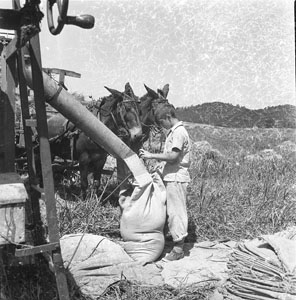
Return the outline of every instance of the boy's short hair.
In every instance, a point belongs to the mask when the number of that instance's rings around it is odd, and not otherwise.
[[[174,118],[176,118],[176,111],[175,107],[171,104],[167,103],[163,104],[161,104],[156,108],[155,115],[156,120],[164,119],[169,115]]]

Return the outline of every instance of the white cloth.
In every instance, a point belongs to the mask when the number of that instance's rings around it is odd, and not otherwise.
[[[228,274],[227,263],[229,259],[229,255],[232,251],[232,247],[234,246],[235,242],[225,243],[214,242],[204,241],[206,242],[194,243],[185,243],[184,246],[185,257],[180,260],[169,262],[165,262],[161,261],[156,263],[163,268],[162,272],[162,276],[166,284],[170,285],[176,288],[181,287],[188,286],[195,283],[213,282],[215,286],[220,286],[228,279]],[[168,247],[164,252],[169,252],[171,247]]]
[[[231,284],[232,288],[246,296],[254,295],[260,289],[263,295],[268,295],[263,299],[295,299],[295,295],[287,293],[287,288],[292,290],[295,277],[295,240],[290,240],[281,236],[273,235],[264,236],[259,240],[245,241],[245,250],[234,260],[230,257],[236,252],[240,253],[236,246],[237,242],[231,241],[222,244],[218,241],[206,241],[198,243],[184,243],[185,257],[181,260],[169,262],[159,261],[154,264],[149,264],[144,266],[127,255],[121,246],[103,237],[90,234],[84,234],[81,244],[79,242],[83,234],[74,234],[62,237],[60,241],[65,268],[71,263],[69,269],[74,280],[84,294],[96,299],[103,293],[108,286],[120,280],[125,279],[151,285],[158,285],[167,284],[175,288],[198,284],[212,283],[226,294],[227,299],[239,299],[224,289],[225,285]],[[261,270],[263,280],[258,280],[258,286],[252,286],[252,281],[247,279],[251,276],[255,282],[258,278],[253,273],[254,259],[260,260],[263,267],[254,270],[255,274]],[[273,275],[265,272],[264,266],[269,265],[272,270],[280,271],[284,276],[277,284]],[[237,279],[237,272],[246,273],[247,277],[242,276],[236,289],[236,281],[230,283],[228,278]],[[253,258],[247,266],[248,259],[244,261],[244,268],[240,264],[240,260],[249,256]],[[167,245],[164,251],[165,253],[171,250],[172,245]],[[273,286],[278,289],[278,293],[267,289]],[[232,272],[228,267],[233,267]],[[231,259],[231,265],[227,264]]]
[[[144,266],[140,263],[133,260],[124,250],[120,245],[111,241],[104,237],[91,234],[74,234],[63,236],[60,240],[61,248],[64,265],[70,272],[74,281],[84,295],[86,295],[95,300],[102,295],[108,286],[123,279],[139,282],[146,285],[161,285],[164,283],[161,275],[161,269],[154,264],[149,264]]]

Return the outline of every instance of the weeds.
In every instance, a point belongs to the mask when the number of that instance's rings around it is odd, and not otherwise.
[[[198,160],[193,162],[190,170],[192,177],[190,192],[191,196],[188,201],[189,215],[197,225],[195,235],[199,241],[208,239],[229,238],[235,240],[247,238],[253,238],[261,234],[273,233],[281,230],[290,224],[295,224],[296,220],[295,214],[296,210],[296,195],[294,186],[296,166],[295,161],[272,159],[245,160],[243,154],[231,151],[223,153],[224,157],[218,161],[203,154]]]
[[[135,283],[124,280],[109,287],[105,293],[100,299],[105,300],[117,299],[128,300],[144,300],[148,299],[171,300],[184,300],[207,299],[208,294],[213,291],[214,286],[210,284],[195,284],[188,286],[183,286],[177,289],[167,285],[164,285],[159,287],[145,286]]]

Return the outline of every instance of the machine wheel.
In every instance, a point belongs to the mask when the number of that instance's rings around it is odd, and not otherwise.
[[[68,8],[68,4],[69,0],[47,0],[47,17],[48,25],[50,32],[54,35],[55,35],[59,34],[62,30],[66,22]],[[55,28],[55,25],[53,19],[53,8],[54,4],[57,4],[58,10],[57,26]]]

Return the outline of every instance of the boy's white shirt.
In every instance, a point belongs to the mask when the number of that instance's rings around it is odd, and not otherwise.
[[[164,150],[165,153],[172,150],[173,148],[177,148],[181,151],[180,155],[177,161],[173,163],[167,162],[164,164],[163,171],[163,180],[167,181],[190,182],[190,178],[188,170],[190,163],[190,152],[191,144],[189,136],[187,131],[183,125],[183,121],[179,121],[168,131],[167,136],[165,143]],[[174,134],[178,130],[178,135]]]

